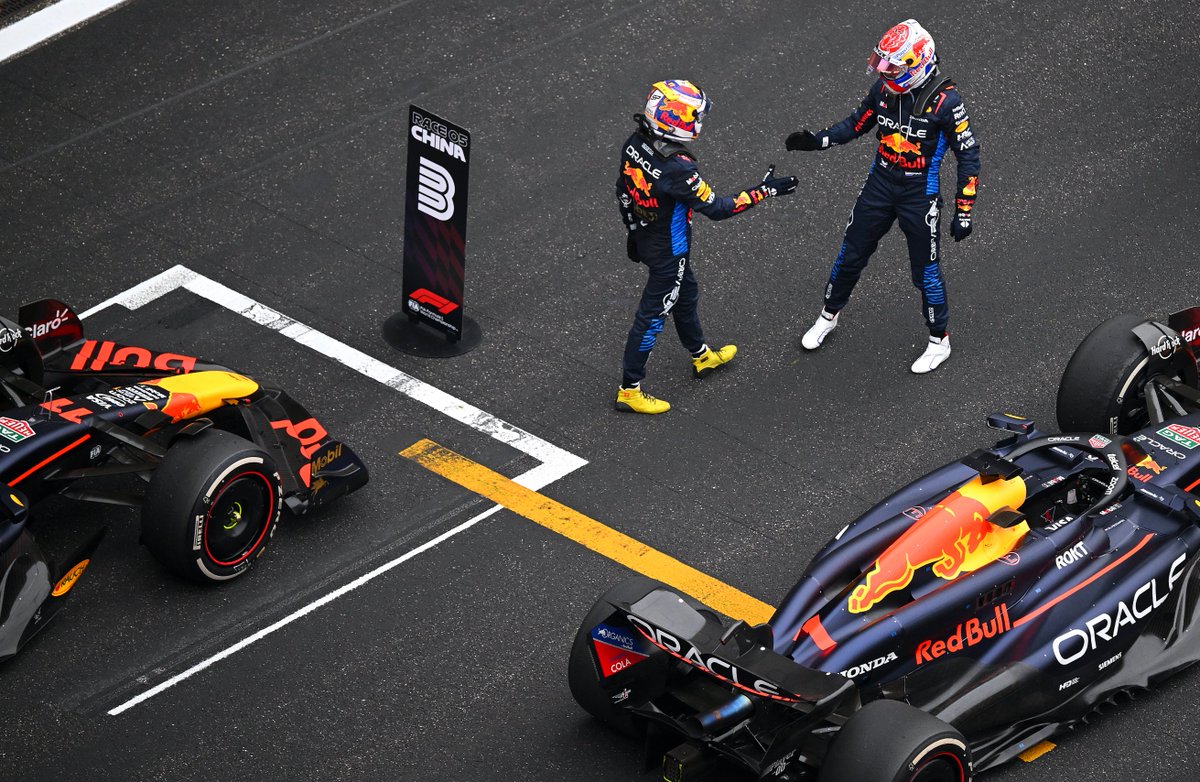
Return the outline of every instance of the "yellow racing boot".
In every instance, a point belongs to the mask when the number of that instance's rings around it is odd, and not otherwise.
[[[693,369],[693,377],[702,378],[719,367],[730,362],[737,353],[737,347],[733,345],[727,345],[717,350],[710,349],[706,344],[703,352],[692,359]]]
[[[671,407],[669,403],[644,393],[641,389],[640,384],[631,388],[620,387],[615,404],[615,409],[621,411],[648,414],[657,414],[667,412]]]

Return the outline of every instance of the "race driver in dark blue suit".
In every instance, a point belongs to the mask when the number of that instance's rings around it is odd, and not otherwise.
[[[839,315],[882,237],[897,219],[908,243],[913,285],[922,293],[922,316],[930,335],[924,352],[911,366],[913,373],[929,373],[950,357],[951,349],[947,330],[949,310],[940,252],[940,221],[942,205],[939,176],[946,151],[953,151],[957,159],[957,191],[951,234],[956,242],[970,235],[980,167],[978,146],[964,104],[953,83],[939,72],[933,39],[916,20],[910,19],[891,28],[876,47],[868,64],[879,77],[860,105],[848,118],[817,134],[804,129],[787,137],[787,150],[822,150],[854,140],[875,128],[879,144],[872,167],[848,222],[842,247],[832,267],[820,315],[801,339],[804,349],[817,349],[837,324]]]
[[[745,211],[767,198],[793,193],[798,185],[795,177],[775,177],[773,165],[759,184],[731,197],[719,197],[698,172],[695,155],[685,144],[698,136],[711,104],[702,90],[687,80],[666,80],[653,85],[642,114],[634,115],[639,127],[623,147],[615,190],[627,232],[627,253],[630,259],[648,266],[649,276],[624,351],[622,380],[615,404],[616,410],[652,414],[666,412],[671,405],[641,391],[647,360],[669,316],[673,318],[680,341],[692,355],[693,375],[699,378],[732,360],[738,349],[732,344],[713,350],[705,342],[697,310],[699,290],[691,265],[691,224],[693,209],[717,221]]]

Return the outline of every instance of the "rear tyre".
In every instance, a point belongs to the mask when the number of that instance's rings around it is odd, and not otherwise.
[[[1141,387],[1146,380],[1150,356],[1131,330],[1145,319],[1129,314],[1114,317],[1102,323],[1086,336],[1074,353],[1062,375],[1057,398],[1057,417],[1060,429],[1067,432],[1126,434],[1146,426],[1150,421]]]
[[[833,741],[818,776],[819,782],[969,782],[973,779],[970,751],[962,734],[950,725],[905,703],[884,699],[869,703],[851,717]]]
[[[225,581],[243,574],[264,552],[278,522],[281,508],[281,479],[269,455],[241,437],[209,428],[196,436],[175,441],[153,476],[142,510],[142,540],[154,556],[170,571],[184,578],[201,582]]]

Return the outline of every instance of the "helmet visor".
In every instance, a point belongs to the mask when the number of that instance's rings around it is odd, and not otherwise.
[[[878,74],[885,79],[894,79],[902,74],[908,68],[903,64],[897,64],[889,60],[883,56],[877,51],[873,51],[868,62],[869,72]]]
[[[700,107],[695,110],[695,123],[694,125],[695,133],[698,137],[704,121],[711,110],[712,102],[705,96],[704,96]]]

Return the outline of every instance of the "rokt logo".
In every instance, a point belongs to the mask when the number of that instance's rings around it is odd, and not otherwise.
[[[424,157],[420,157],[418,177],[418,210],[441,221],[448,221],[454,214],[455,183],[448,170]]]

